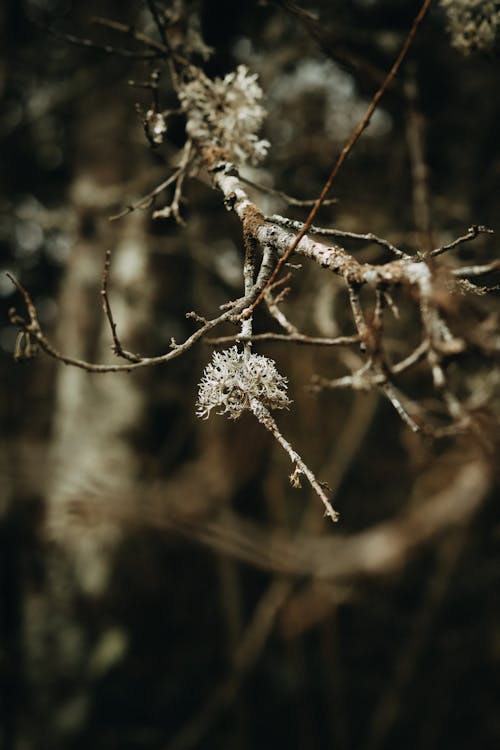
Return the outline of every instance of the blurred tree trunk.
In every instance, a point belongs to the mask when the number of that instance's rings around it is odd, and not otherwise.
[[[66,748],[71,734],[81,730],[89,707],[89,654],[92,650],[88,625],[80,616],[78,604],[82,597],[102,598],[106,592],[114,545],[119,537],[116,524],[111,521],[89,529],[92,520],[72,514],[72,503],[111,489],[118,494],[134,484],[140,468],[133,442],[133,430],[140,426],[149,392],[140,376],[93,377],[83,370],[58,366],[56,375],[49,468],[45,502],[45,528],[49,546],[44,561],[44,582],[42,590],[27,592],[24,604],[24,651],[37,721],[26,721],[21,731],[26,747]],[[110,104],[108,88],[104,84],[82,99],[74,120],[75,157],[71,201],[77,213],[78,234],[60,283],[57,347],[78,357],[103,361],[112,359],[110,330],[100,302],[99,281],[102,274],[106,248],[113,252],[111,301],[123,342],[131,350],[144,348],[151,319],[154,292],[145,233],[144,213],[135,213],[111,225],[105,211],[110,192],[119,187],[131,170],[129,140],[136,123],[125,100],[117,98]],[[92,638],[97,643],[102,634],[93,631]]]

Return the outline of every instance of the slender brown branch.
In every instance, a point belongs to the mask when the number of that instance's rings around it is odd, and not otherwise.
[[[131,361],[124,365],[118,365],[96,364],[62,354],[51,344],[42,332],[38,319],[36,307],[26,289],[10,273],[6,274],[22,295],[28,312],[29,322],[19,316],[14,307],[10,311],[10,321],[31,336],[49,356],[67,365],[71,365],[94,373],[127,372],[145,367],[160,365],[178,357],[188,350],[211,330],[222,323],[229,321],[235,322],[241,319],[243,312],[247,310],[266,282],[273,267],[273,250],[269,247],[264,253],[259,272],[251,293],[233,302],[225,311],[215,318],[208,320],[203,319],[203,324],[180,345],[172,340],[170,352],[154,357],[143,357],[136,361]]]
[[[405,371],[422,360],[425,356],[429,346],[428,340],[424,340],[413,352],[404,359],[395,364],[390,366],[390,369],[393,374],[399,374]]]
[[[117,334],[116,324],[114,320],[109,300],[108,289],[108,284],[111,261],[111,249],[106,250],[105,260],[102,278],[101,293],[103,308],[104,312],[109,324],[113,340],[112,350],[116,355],[125,359],[131,362],[138,362],[142,359],[140,356],[124,350]]]
[[[134,203],[126,207],[118,213],[108,217],[111,222],[119,219],[138,209],[142,210],[150,207],[156,197],[168,187],[177,180],[181,172],[181,168],[177,168],[172,175],[171,175],[147,194]]]
[[[92,23],[120,32],[149,47],[164,55],[168,54],[169,50],[167,46],[157,41],[144,33],[137,30],[132,26],[110,19],[104,17],[96,16],[91,19]]]
[[[476,239],[479,234],[493,234],[495,230],[482,225],[472,225],[465,234],[459,237],[450,243],[437,248],[428,253],[429,257],[435,257],[453,249],[463,243]]]
[[[334,180],[350,152],[361,135],[368,126],[381,98],[396,75],[404,59],[430,4],[431,0],[424,0],[422,6],[413,23],[410,31],[406,38],[401,50],[382,85],[375,94],[364,116],[349,138],[342,150],[321,192],[310,212],[302,228],[288,249],[279,260],[268,282],[267,286],[273,283],[284,264],[295,250],[302,239],[306,234],[332,186]],[[252,305],[253,310],[262,301],[264,294],[264,289]]]
[[[171,53],[171,46],[167,34],[166,27],[166,23],[164,18],[162,18],[156,6],[155,0],[146,0],[148,8],[159,33],[162,42],[165,48]]]
[[[96,43],[90,39],[59,31],[50,26],[46,26],[43,24],[39,24],[42,28],[56,38],[73,45],[91,49],[111,55],[116,55],[122,57],[139,60],[154,60],[165,56],[165,51],[143,52],[137,52],[123,48],[119,48],[112,45]]]
[[[311,225],[308,230],[308,234],[315,234],[321,236],[328,236],[367,242],[374,243],[386,248],[392,253],[398,257],[403,258],[410,258],[411,256],[398,248],[388,241],[370,232],[366,233],[358,233],[341,230],[333,228],[324,228]],[[273,215],[269,217],[265,217],[267,221],[272,222],[295,231],[300,231],[303,227],[305,223],[277,215]]]
[[[333,522],[337,522],[339,518],[339,514],[334,510],[322,484],[316,478],[314,474],[301,457],[293,448],[280,431],[275,421],[268,410],[258,399],[254,398],[251,401],[251,409],[253,414],[264,427],[268,430],[287,453],[291,461],[294,465],[294,470],[290,476],[290,481],[293,487],[301,487],[300,476],[304,475],[324,505],[325,513]]]
[[[313,337],[298,333],[286,334],[282,334],[269,332],[267,333],[255,334],[251,336],[245,336],[241,334],[233,336],[226,336],[215,338],[209,338],[205,339],[206,343],[213,345],[219,345],[228,343],[252,341],[253,342],[278,342],[293,343],[301,345],[322,346],[343,346],[359,343],[360,340],[358,335],[348,336],[342,336],[334,338],[320,337]]]
[[[265,186],[240,175],[240,179],[246,184],[264,193],[277,196],[290,205],[301,207],[308,207],[314,205],[316,199],[299,199],[289,195],[283,191],[266,186]],[[333,198],[331,199],[326,199],[323,203],[323,205],[332,205],[337,203],[339,199]]]
[[[182,197],[182,190],[185,178],[189,167],[192,150],[192,141],[188,139],[183,148],[182,155],[179,166],[175,173],[176,177],[174,193],[171,204],[164,207],[158,210],[153,213],[153,219],[166,218],[173,216],[177,224],[184,225],[185,223],[180,212],[180,205]]]
[[[407,102],[406,111],[406,138],[410,160],[412,184],[413,211],[419,244],[424,252],[428,252],[433,246],[431,226],[431,205],[429,185],[429,168],[425,156],[425,119],[418,107],[418,87],[415,66],[410,65],[405,83],[404,90]]]

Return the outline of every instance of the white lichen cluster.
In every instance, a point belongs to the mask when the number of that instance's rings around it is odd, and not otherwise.
[[[487,52],[492,50],[495,44],[500,27],[500,0],[439,0],[447,15],[448,25],[453,46],[466,55],[476,52]]]
[[[274,361],[264,356],[255,354],[246,354],[235,346],[230,349],[214,353],[211,361],[205,369],[200,383],[196,411],[197,417],[207,419],[212,409],[217,409],[217,414],[225,414],[232,419],[238,419],[244,411],[250,409],[252,399],[256,399],[268,409],[280,409],[288,407],[290,403],[287,393],[287,379],[278,372]]]
[[[262,98],[262,91],[258,83],[256,74],[250,74],[245,65],[239,65],[236,71],[228,74],[223,78],[210,79],[201,72],[195,78],[184,85],[179,94],[182,106],[187,115],[187,131],[189,136],[200,145],[221,147],[236,164],[248,162],[255,165],[264,158],[270,145],[267,140],[259,139],[257,134],[261,127],[266,113],[260,102]]]

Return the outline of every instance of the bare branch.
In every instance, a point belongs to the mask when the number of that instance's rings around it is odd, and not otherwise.
[[[105,261],[102,279],[101,292],[102,301],[104,312],[108,320],[112,335],[113,341],[112,349],[115,354],[131,362],[139,362],[141,358],[140,356],[124,350],[118,337],[115,322],[113,317],[108,294],[108,283],[111,261],[111,252],[108,248],[106,251]]]
[[[315,234],[328,237],[329,236],[344,239],[350,239],[378,244],[387,249],[399,258],[410,258],[410,255],[402,251],[388,241],[379,237],[372,233],[357,233],[331,228],[323,228],[311,225],[308,230],[308,234]],[[269,216],[265,220],[295,231],[299,231],[303,228],[304,223],[299,221],[290,219],[276,215]]]
[[[285,334],[268,332],[249,336],[238,334],[234,336],[225,336],[214,338],[205,338],[206,343],[213,345],[218,345],[237,342],[239,341],[244,342],[248,341],[255,342],[277,342],[292,343],[302,345],[331,347],[334,346],[344,346],[359,343],[359,336],[342,336],[334,338],[320,337],[314,337],[299,333]]]
[[[423,19],[430,4],[430,0],[424,0],[421,8],[414,21],[407,37],[400,52],[383,83],[374,96],[364,116],[344,146],[319,196],[309,214],[304,225],[279,261],[269,280],[268,285],[273,283],[283,265],[297,248],[301,240],[307,233],[313,221],[329,191],[337,174],[357,141],[370,122],[372,116],[381,98],[396,75]],[[263,291],[252,304],[254,308],[263,300]]]
[[[111,222],[119,219],[138,209],[143,210],[149,208],[153,203],[156,197],[179,178],[182,169],[178,168],[168,178],[158,185],[146,195],[134,203],[126,207],[118,213],[108,217]]]
[[[465,234],[459,237],[452,242],[432,250],[428,255],[431,257],[435,257],[453,249],[463,243],[476,239],[479,234],[493,234],[494,230],[482,225],[472,225]]]
[[[264,256],[256,282],[250,294],[241,298],[232,304],[230,308],[217,317],[207,321],[196,331],[181,344],[172,341],[170,352],[154,357],[142,357],[137,361],[129,362],[124,365],[116,365],[96,364],[62,354],[53,347],[42,332],[38,319],[36,308],[28,292],[11,274],[7,274],[23,296],[29,314],[29,322],[18,316],[14,307],[10,312],[11,322],[29,334],[49,356],[65,364],[70,365],[95,373],[128,372],[145,367],[160,365],[178,357],[189,349],[208,332],[222,323],[228,321],[234,322],[250,305],[264,285],[273,266]]]
[[[157,41],[144,33],[139,31],[132,26],[110,19],[104,17],[96,16],[91,19],[92,23],[120,32],[127,36],[128,36],[163,55],[169,54],[169,50],[167,46]]]
[[[264,193],[277,196],[290,205],[301,207],[307,207],[312,205],[315,203],[315,199],[298,199],[284,192],[255,182],[245,177],[241,176],[242,182]],[[332,205],[337,203],[338,199],[334,198],[332,199],[326,199],[323,203],[323,205]]]
[[[112,55],[139,60],[154,60],[165,57],[165,49],[149,52],[137,52],[124,48],[120,48],[107,44],[103,45],[95,42],[90,39],[59,31],[52,27],[39,23],[38,25],[53,36],[70,44],[105,53],[105,54]]]
[[[290,459],[295,466],[294,470],[290,477],[291,484],[296,487],[300,487],[300,475],[305,475],[311,486],[324,504],[325,510],[325,514],[334,522],[338,521],[339,515],[333,508],[323,488],[316,478],[314,474],[299,455],[281,433],[276,423],[268,410],[264,407],[262,403],[256,399],[252,399],[251,404],[252,412],[261,424],[263,424],[289,455]]]

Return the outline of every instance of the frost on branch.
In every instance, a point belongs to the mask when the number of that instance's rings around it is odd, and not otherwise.
[[[256,74],[250,74],[246,66],[240,65],[237,70],[228,74],[223,78],[210,79],[197,69],[195,78],[181,88],[179,96],[182,105],[187,114],[187,132],[194,141],[203,144],[217,145],[223,148],[229,159],[241,164],[247,162],[256,164],[264,158],[270,145],[267,140],[259,139],[257,133],[261,127],[266,113],[260,102],[262,98],[262,91],[258,83]]]
[[[205,369],[200,383],[196,413],[198,417],[207,419],[213,407],[219,409],[218,414],[227,414],[230,419],[238,419],[244,410],[251,410],[251,399],[256,399],[270,409],[280,409],[288,407],[290,403],[286,392],[288,380],[277,371],[274,361],[264,356],[255,354],[246,354],[235,346],[221,352],[214,352],[212,360]]]

